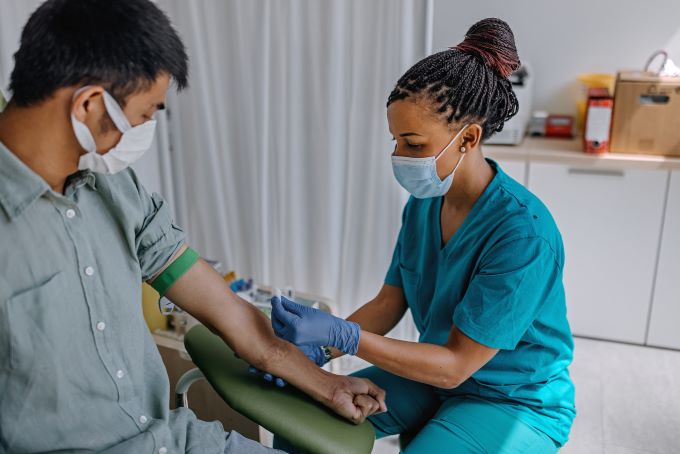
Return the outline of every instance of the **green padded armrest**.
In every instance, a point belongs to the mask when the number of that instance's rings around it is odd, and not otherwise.
[[[211,385],[229,406],[275,434],[280,435],[299,449],[308,453],[347,453],[358,454],[371,452],[374,441],[374,432],[371,424],[367,421],[360,425],[353,425],[289,384],[282,389],[248,372],[248,365],[236,357],[230,348],[217,336],[201,325],[192,328],[186,335],[184,342],[188,353]]]

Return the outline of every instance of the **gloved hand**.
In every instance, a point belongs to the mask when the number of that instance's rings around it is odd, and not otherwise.
[[[274,377],[271,373],[264,372],[262,376],[265,381],[271,382],[273,381],[278,387],[282,387],[286,386],[286,382],[282,379],[278,377]],[[258,375],[263,372],[253,366],[249,364],[248,372],[255,375]],[[238,354],[234,352],[234,356],[238,359],[242,359]]]
[[[272,374],[265,372],[262,374],[262,378],[266,381],[270,382],[274,382],[278,387],[282,388],[286,386],[287,384],[282,378],[273,376]],[[248,372],[255,375],[258,375],[263,372],[251,365],[248,367]]]
[[[293,302],[283,297],[275,297],[271,299],[272,309],[272,325],[276,334],[280,337],[298,346],[306,345],[321,346],[332,346],[347,354],[356,355],[358,348],[361,330],[358,324],[354,322],[350,322],[319,310]]]
[[[324,366],[326,362],[325,359],[325,355],[321,347],[309,345],[300,345],[302,346],[297,346],[299,350],[313,362],[320,367]],[[272,374],[266,372],[262,374],[262,378],[266,381],[275,383],[278,387],[282,387],[286,386],[286,382],[282,378],[273,376]],[[248,371],[254,375],[258,375],[263,371],[261,371],[250,364]]]

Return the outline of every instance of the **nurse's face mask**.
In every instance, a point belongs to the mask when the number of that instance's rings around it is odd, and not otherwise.
[[[132,126],[118,103],[108,92],[103,91],[103,100],[106,111],[116,127],[123,135],[115,146],[103,154],[97,152],[95,140],[92,133],[86,125],[71,114],[71,120],[74,132],[79,143],[86,153],[80,157],[78,169],[83,170],[88,169],[97,173],[112,174],[122,171],[138,160],[150,147],[154,137],[156,120],[149,120],[137,126]],[[84,90],[90,87],[83,87],[74,93],[74,98]]]
[[[442,180],[438,177],[436,164],[438,159],[455,143],[468,126],[466,123],[461,129],[453,138],[444,149],[435,156],[422,158],[406,157],[392,155],[392,165],[394,174],[399,184],[416,198],[425,198],[438,197],[447,193],[453,182],[454,176],[456,171],[464,159],[466,150],[464,146],[460,147],[459,151],[461,155],[451,174]]]

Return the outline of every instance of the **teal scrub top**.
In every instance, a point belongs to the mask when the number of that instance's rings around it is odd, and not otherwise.
[[[458,388],[440,391],[444,396],[471,395],[502,403],[522,421],[545,433],[562,446],[566,442],[575,413],[574,388],[567,369],[573,358],[573,341],[567,318],[563,282],[564,251],[560,233],[549,211],[537,197],[502,171],[496,162],[488,160],[496,174],[475,204],[461,226],[446,244],[442,245],[440,219],[443,198],[410,199],[403,212],[402,226],[385,283],[402,289],[420,335],[419,342],[446,344],[453,325],[474,341],[499,351],[492,359]]]

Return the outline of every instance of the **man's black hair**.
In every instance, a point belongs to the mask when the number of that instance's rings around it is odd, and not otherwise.
[[[46,100],[58,89],[76,85],[99,84],[104,86],[122,105],[129,94],[149,88],[160,74],[166,73],[173,79],[178,89],[186,88],[188,76],[188,60],[184,46],[166,14],[150,0],[47,0],[34,11],[22,31],[19,50],[14,55],[15,65],[11,75],[10,89],[13,93],[12,102],[20,106],[28,106]]]

